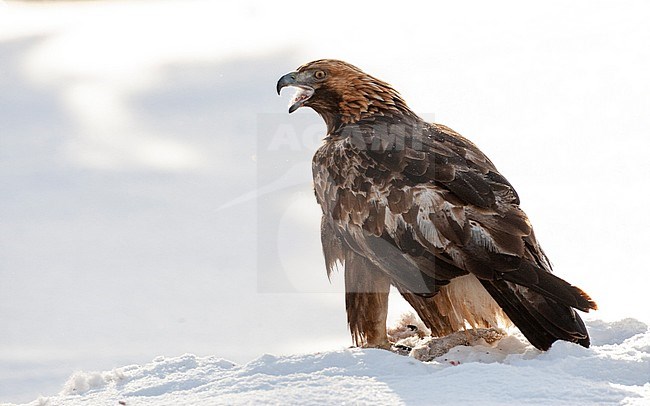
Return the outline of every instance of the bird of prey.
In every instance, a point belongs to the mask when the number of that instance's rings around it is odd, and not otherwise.
[[[339,263],[344,267],[347,319],[355,346],[389,348],[386,325],[389,288],[393,285],[409,303],[434,335],[442,336],[471,327],[486,328],[512,322],[536,348],[546,350],[557,340],[564,340],[588,347],[590,342],[584,323],[574,309],[586,312],[598,306],[585,292],[554,275],[549,261],[538,242],[515,189],[476,145],[448,127],[424,121],[409,108],[399,93],[388,84],[343,61],[324,59],[310,62],[281,77],[277,83],[277,92],[288,86],[298,88],[289,106],[289,114],[304,106],[314,109],[325,121],[327,132],[322,145],[315,154],[312,163],[315,195],[322,209],[321,238],[328,276]]]

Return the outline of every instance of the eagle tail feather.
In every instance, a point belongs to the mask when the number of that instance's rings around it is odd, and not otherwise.
[[[545,270],[529,262],[524,262],[523,266],[518,271],[512,272],[506,272],[502,274],[503,279],[513,283],[527,287],[546,297],[553,299],[568,306],[587,312],[592,309],[597,311],[597,304],[589,295],[579,288],[570,284],[564,280]]]
[[[525,294],[521,292],[523,288],[504,280],[492,281],[482,280],[481,282],[485,288],[502,308],[506,314],[533,346],[541,350],[548,350],[555,341],[562,340],[576,343],[584,347],[589,347],[590,343],[589,336],[583,321],[573,308],[525,287]]]

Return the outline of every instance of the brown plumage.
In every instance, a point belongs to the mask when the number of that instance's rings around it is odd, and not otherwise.
[[[313,159],[314,189],[323,212],[321,236],[328,275],[337,262],[344,265],[348,320],[354,343],[360,346],[389,347],[385,327],[389,287],[395,286],[435,335],[446,335],[467,327],[495,327],[499,323],[512,321],[535,347],[546,351],[558,338],[589,347],[589,335],[575,308],[585,312],[597,306],[586,293],[552,274],[551,266],[535,237],[531,224],[519,205],[519,196],[506,179],[474,144],[446,126],[426,123],[411,111],[399,94],[386,83],[345,62],[334,60],[318,60],[304,65],[279,79],[277,91],[288,85],[299,88],[290,108],[290,113],[303,106],[311,107],[322,116],[327,126],[327,136]]]

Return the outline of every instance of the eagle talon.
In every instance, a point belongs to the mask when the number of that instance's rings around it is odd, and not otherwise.
[[[405,356],[409,356],[413,348],[409,346],[401,344],[393,344],[389,350],[399,355]]]

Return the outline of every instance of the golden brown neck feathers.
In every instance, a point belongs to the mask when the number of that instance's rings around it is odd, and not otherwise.
[[[362,120],[376,116],[398,116],[418,117],[408,107],[397,91],[385,82],[369,75],[354,66],[342,61],[334,60],[318,60],[302,66],[297,71],[320,70],[326,73],[325,79],[321,82],[316,84],[314,96],[306,104],[321,115],[325,121],[330,134],[342,125],[356,123]]]

